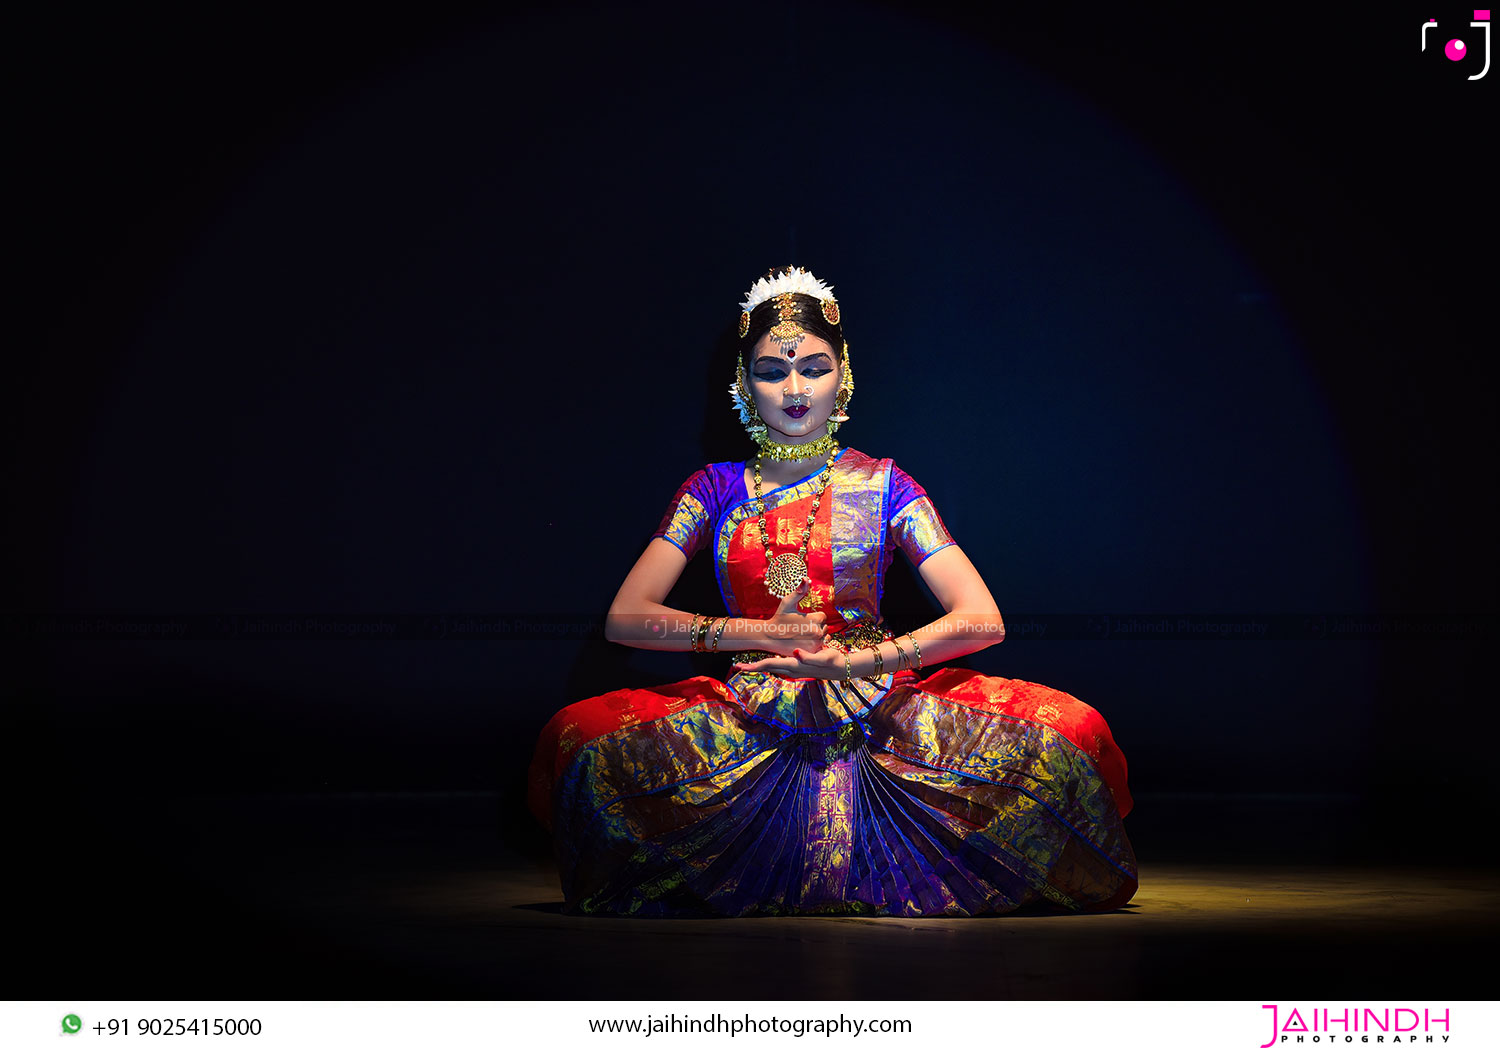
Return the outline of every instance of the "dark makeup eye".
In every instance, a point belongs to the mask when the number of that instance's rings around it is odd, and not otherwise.
[[[788,374],[786,370],[775,368],[768,368],[764,369],[757,369],[753,374],[757,379],[770,380],[779,380],[785,378]]]

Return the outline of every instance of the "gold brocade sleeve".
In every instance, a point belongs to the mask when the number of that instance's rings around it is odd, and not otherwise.
[[[708,480],[705,471],[699,471],[682,485],[673,499],[653,536],[663,538],[674,544],[690,559],[706,544],[711,527],[708,506],[710,499],[707,489]]]
[[[922,495],[911,500],[892,517],[890,525],[891,538],[895,546],[904,552],[914,565],[918,566],[937,550],[955,543],[929,497]]]

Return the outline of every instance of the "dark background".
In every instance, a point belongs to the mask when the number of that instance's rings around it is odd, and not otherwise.
[[[99,845],[146,836],[161,800],[404,790],[499,793],[494,835],[529,850],[538,842],[518,799],[531,742],[557,707],[608,688],[723,672],[718,663],[614,648],[590,633],[680,481],[700,465],[749,453],[729,410],[723,340],[745,287],[765,267],[797,261],[837,286],[858,382],[846,442],[897,461],[924,484],[1012,622],[1012,637],[967,663],[1067,689],[1107,714],[1142,797],[1226,792],[1340,798],[1355,805],[1340,834],[1376,853],[1395,827],[1425,838],[1422,858],[1489,858],[1475,815],[1495,723],[1479,661],[1491,651],[1494,420],[1481,347],[1494,345],[1495,162],[1485,146],[1500,72],[1471,83],[1416,36],[1428,8],[1410,15],[1169,13],[1119,7],[1052,15],[972,14],[959,6],[817,2],[705,11],[705,5],[576,6],[510,17],[434,3],[402,14],[55,13],[21,27],[18,279],[9,372],[8,667],[27,822]],[[543,636],[430,641],[56,638],[33,618],[56,611],[114,614],[372,614],[504,617]],[[1469,617],[1458,639],[1395,628],[1384,637],[1217,640],[1027,639],[1015,630],[1026,616],[1143,614]],[[908,627],[931,613],[912,571],[895,567],[887,615]],[[676,601],[684,609],[716,608],[707,566],[693,565]],[[1158,835],[1162,851],[1193,836],[1192,821]]]

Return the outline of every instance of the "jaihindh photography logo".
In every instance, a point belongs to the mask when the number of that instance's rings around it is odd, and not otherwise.
[[[1259,1048],[1296,1048],[1323,1047],[1330,1044],[1408,1047],[1417,1044],[1441,1047],[1449,1045],[1452,1021],[1449,1007],[1378,1006],[1278,1004],[1262,1004],[1264,1020],[1269,1021],[1269,1037]]]

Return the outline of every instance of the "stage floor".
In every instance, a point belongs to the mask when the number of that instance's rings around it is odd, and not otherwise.
[[[774,918],[738,920],[624,920],[563,916],[556,879],[531,838],[520,852],[496,834],[495,796],[202,799],[140,817],[179,829],[179,844],[120,836],[117,856],[55,869],[44,893],[78,936],[43,943],[43,964],[64,968],[79,995],[110,998],[643,999],[661,1002],[726,999],[1289,998],[1444,1001],[1492,997],[1467,959],[1482,958],[1500,932],[1500,881],[1488,865],[1416,867],[1410,858],[1305,862],[1289,856],[1154,860],[1142,849],[1140,892],[1126,908],[1103,916],[1030,913],[979,919]],[[129,823],[119,807],[108,818],[117,834]]]

